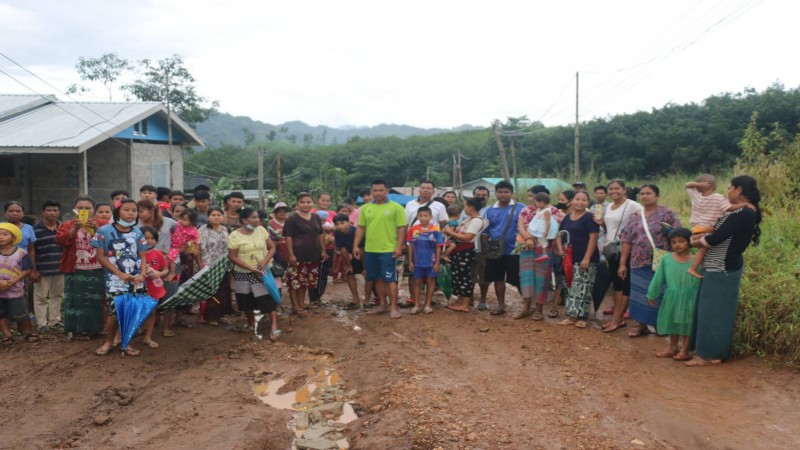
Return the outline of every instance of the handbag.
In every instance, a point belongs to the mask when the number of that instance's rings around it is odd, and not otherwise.
[[[611,242],[607,243],[603,246],[602,254],[606,259],[608,261],[616,261],[619,257],[621,245],[619,239],[617,239],[619,232],[622,227],[622,223],[621,223],[624,218],[624,214],[626,209],[628,205],[629,200],[626,200],[625,205],[623,209],[620,221],[620,225],[615,232],[615,234]]]
[[[280,278],[284,276],[286,271],[283,265],[277,263],[273,263],[271,266],[270,270],[273,276],[273,277]]]
[[[513,220],[513,215],[516,208],[516,204],[510,205],[510,211],[506,225],[500,239],[488,239],[486,246],[486,254],[488,259],[499,259],[504,255],[505,242]]]
[[[643,226],[646,234],[653,248],[652,264],[651,266],[653,271],[656,272],[663,258],[668,252],[664,250],[660,249],[656,247],[648,226],[645,216],[644,211],[642,211],[641,214]]]

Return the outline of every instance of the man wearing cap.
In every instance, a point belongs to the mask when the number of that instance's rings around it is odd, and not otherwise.
[[[25,340],[29,342],[35,342],[39,340],[38,335],[31,332],[31,322],[25,298],[24,285],[24,280],[32,271],[33,265],[27,251],[17,247],[22,241],[22,231],[15,225],[8,222],[0,223],[0,329],[3,333],[2,344],[11,344],[13,340],[10,328],[9,319],[15,320],[19,325],[20,332],[25,336]]]

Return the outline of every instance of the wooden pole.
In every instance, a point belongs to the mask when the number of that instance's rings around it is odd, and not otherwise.
[[[276,166],[276,170],[277,190],[277,194],[278,200],[281,200],[282,196],[281,177],[281,158],[280,154],[277,155]]]
[[[492,130],[497,144],[499,149],[501,160],[504,180],[510,182],[510,176],[509,169],[504,146],[497,130],[497,125],[496,123],[492,125]]]
[[[79,176],[80,190],[79,195],[89,195],[88,176],[88,170],[87,155],[88,149],[80,153],[81,162],[80,165]]]
[[[576,96],[575,119],[575,133],[574,156],[574,181],[580,179],[580,136],[579,113],[579,72],[576,72]]]
[[[265,209],[264,198],[264,150],[263,146],[259,146],[258,151],[258,201],[259,209]]]
[[[176,189],[175,177],[173,173],[174,165],[174,159],[172,145],[172,125],[171,114],[170,91],[170,76],[169,69],[166,70],[166,95],[167,117],[168,144],[169,160],[169,181],[171,189]]]
[[[515,194],[519,192],[517,166],[516,154],[515,153],[514,137],[510,135],[510,149],[512,161],[512,171],[513,171],[512,175],[514,182],[514,188]]]

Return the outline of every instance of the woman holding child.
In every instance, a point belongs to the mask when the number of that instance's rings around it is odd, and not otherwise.
[[[697,299],[692,337],[696,356],[685,365],[698,367],[714,364],[719,364],[731,356],[732,345],[738,302],[739,291],[744,264],[743,253],[751,243],[758,245],[761,232],[759,225],[763,219],[760,207],[761,193],[754,178],[747,175],[733,177],[728,188],[727,196],[731,204],[750,203],[754,208],[744,207],[727,213],[717,222],[712,233],[696,238],[692,237],[692,246],[708,248],[703,264],[703,277]]]
[[[551,216],[555,220],[551,207],[549,194],[545,192],[537,192],[536,186],[528,190],[527,197],[528,204],[519,214],[517,234],[518,247],[522,247],[520,254],[520,283],[519,290],[524,302],[523,310],[513,318],[520,319],[531,315],[533,320],[540,321],[544,319],[542,311],[547,295],[546,285],[550,277],[551,264],[550,247],[546,236],[534,236],[529,229],[532,222],[537,223],[541,220],[544,227],[549,229]],[[534,298],[536,302],[535,309],[532,313],[530,308]],[[553,234],[557,226],[554,226]]]
[[[475,248],[480,239],[481,232],[489,224],[481,217],[480,210],[483,205],[482,199],[474,197],[465,201],[464,212],[467,217],[456,229],[449,226],[444,229],[444,234],[456,240],[456,247],[451,256],[452,278],[452,294],[458,297],[457,304],[447,306],[450,310],[461,312],[469,312],[469,306],[472,300],[473,290],[476,280],[473,273],[473,267],[475,259]]]
[[[673,229],[681,226],[680,220],[674,210],[658,204],[660,191],[655,184],[647,184],[640,187],[639,200],[643,209],[632,214],[625,228],[620,234],[621,247],[620,260],[618,265],[617,276],[622,279],[630,278],[630,317],[638,322],[638,328],[629,333],[627,337],[634,338],[651,334],[648,326],[656,326],[659,308],[659,302],[652,306],[647,300],[647,290],[654,276],[652,268],[654,251],[654,247],[663,250],[668,250],[667,234]],[[644,223],[647,223],[648,234],[645,230]]]

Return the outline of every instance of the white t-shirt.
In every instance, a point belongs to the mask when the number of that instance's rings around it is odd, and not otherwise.
[[[442,222],[446,222],[448,219],[445,206],[441,203],[437,201],[432,201],[429,207],[432,213],[432,218],[431,222],[438,224]],[[418,209],[422,206],[424,206],[429,202],[421,202],[417,199],[414,199],[406,204],[405,210],[406,221],[410,229],[412,222],[416,223],[416,217]]]
[[[638,203],[629,199],[624,203],[615,209],[613,203],[607,207],[605,211],[604,220],[606,227],[606,242],[611,242],[619,238],[629,219],[632,214],[638,211],[642,211],[643,207]]]
[[[475,243],[476,251],[480,251],[481,234],[484,229],[488,227],[489,223],[486,219],[479,217],[471,218],[469,217],[457,227],[456,231],[460,233],[474,233],[473,244]]]

